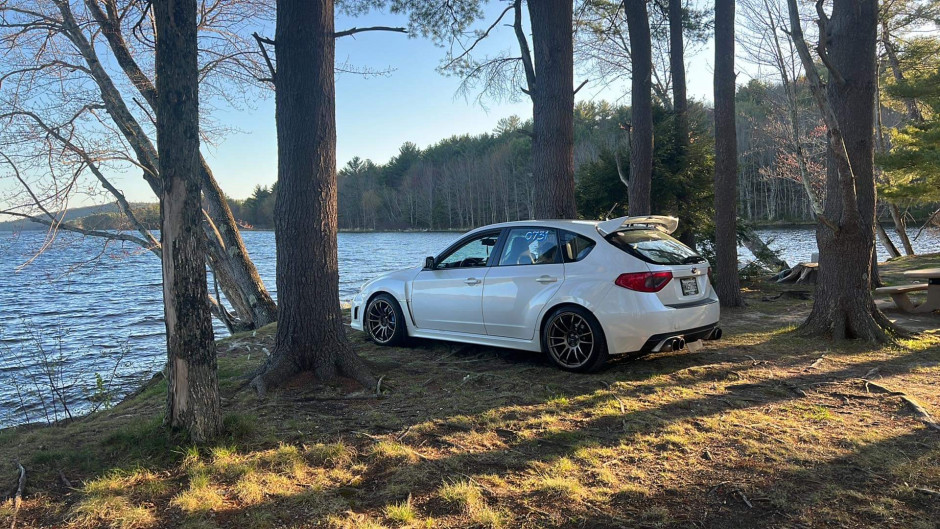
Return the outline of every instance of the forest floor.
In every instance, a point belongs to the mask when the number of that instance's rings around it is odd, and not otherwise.
[[[0,499],[17,487],[17,458],[27,470],[25,492],[16,527],[208,528],[237,527],[711,527],[872,527],[935,528],[940,517],[940,432],[927,426],[908,399],[940,418],[940,315],[899,320],[926,332],[889,347],[801,338],[793,332],[811,308],[810,287],[755,282],[747,285],[748,308],[723,313],[724,338],[697,352],[662,353],[635,360],[615,360],[598,374],[576,375],[559,371],[539,354],[427,341],[405,348],[378,348],[351,332],[352,344],[382,380],[382,398],[346,398],[357,389],[346,382],[324,387],[302,377],[262,402],[249,390],[235,391],[272,346],[272,328],[219,341],[219,363],[226,433],[217,443],[197,448],[161,427],[166,387],[161,379],[115,407],[64,425],[0,430]],[[902,269],[940,265],[940,255],[893,261],[881,269],[886,282],[899,283]],[[11,499],[0,503],[0,525],[10,527],[16,506]]]

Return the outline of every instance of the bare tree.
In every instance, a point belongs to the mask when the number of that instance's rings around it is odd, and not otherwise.
[[[153,112],[156,92],[152,83],[153,29],[147,5],[128,0],[86,0],[82,5],[59,0],[38,4],[15,0],[0,5],[0,43],[6,60],[0,68],[0,101],[6,110],[0,147],[24,174],[35,174],[40,163],[47,177],[32,184],[53,192],[34,195],[20,189],[18,196],[42,199],[46,202],[6,200],[22,207],[12,209],[29,216],[40,210],[63,211],[71,194],[81,191],[110,194],[119,204],[124,198],[105,174],[139,170],[155,195],[161,196],[157,150],[152,139],[154,132]],[[277,310],[247,254],[228,206],[204,159],[199,161],[205,215],[201,227],[208,242],[208,260],[237,317],[227,317],[224,311],[217,312],[231,329],[256,327],[274,321]],[[241,30],[246,20],[264,18],[267,11],[260,1],[202,3],[197,30],[207,35],[200,39],[199,75],[206,96],[235,102],[238,94],[247,94],[251,90],[231,90],[231,83],[253,83],[257,87],[257,60]],[[95,175],[94,185],[83,187],[83,178],[89,171]],[[213,128],[207,125],[202,132],[211,137]],[[107,46],[97,44],[103,36]],[[209,114],[201,116],[210,124]],[[101,55],[110,49],[111,57]]]
[[[742,46],[753,64],[766,65],[775,70],[786,94],[786,106],[789,123],[789,142],[799,171],[798,175],[815,214],[822,214],[822,198],[814,186],[803,145],[806,138],[801,129],[800,106],[797,94],[797,82],[802,74],[802,65],[792,41],[784,37],[787,48],[783,47],[779,33],[785,28],[787,16],[779,0],[741,0],[741,4],[745,31],[741,38]]]
[[[722,306],[737,307],[745,305],[740,290],[737,249],[737,213],[738,195],[737,191],[738,171],[737,143],[735,117],[735,80],[734,63],[735,49],[734,40],[735,0],[716,0],[715,17],[715,62],[714,85],[715,107],[715,197],[716,247],[715,251],[717,271],[716,291]]]

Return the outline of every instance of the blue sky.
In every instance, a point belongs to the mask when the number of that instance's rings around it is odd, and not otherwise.
[[[445,52],[426,39],[394,33],[374,32],[340,39],[337,44],[337,61],[376,69],[395,68],[389,76],[368,78],[347,74],[339,75],[336,83],[337,105],[337,161],[340,168],[355,155],[381,163],[398,153],[398,149],[406,140],[425,147],[451,135],[492,131],[499,119],[515,114],[525,118],[531,117],[531,103],[524,99],[514,102],[487,101],[485,110],[476,102],[456,95],[460,79],[439,74],[436,69]],[[227,136],[217,147],[203,147],[222,187],[229,196],[245,198],[256,185],[271,185],[276,179],[276,150],[273,98],[269,98],[250,111],[228,112],[222,120],[242,131]],[[688,60],[689,96],[711,101],[713,50],[710,44]],[[336,29],[377,25],[401,26],[406,24],[403,18],[381,12],[354,19],[337,15]],[[628,92],[629,86],[616,85],[599,92],[599,83],[590,83],[578,93],[578,99],[618,99]],[[515,46],[510,27],[498,32],[493,34],[485,49],[494,51]],[[127,181],[124,186],[134,200],[153,200],[147,187]],[[576,84],[591,76],[576,73]]]

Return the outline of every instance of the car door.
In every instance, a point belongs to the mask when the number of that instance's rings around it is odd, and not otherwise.
[[[491,267],[484,280],[483,297],[483,313],[487,335],[530,340],[535,336],[538,319],[542,309],[558,290],[565,278],[560,247],[558,243],[556,230],[538,226],[508,229],[505,235],[497,266]]]
[[[482,309],[483,283],[492,262],[491,258],[499,236],[499,229],[471,236],[458,242],[435,259],[434,267],[422,270],[412,282],[411,297],[411,307],[416,327],[420,329],[478,334],[485,334]]]

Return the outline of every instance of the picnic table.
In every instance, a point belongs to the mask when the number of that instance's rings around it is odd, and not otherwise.
[[[914,279],[927,279],[927,283],[914,284],[880,288],[876,289],[877,293],[887,294],[891,296],[898,308],[906,312],[915,313],[926,313],[940,310],[940,268],[931,268],[906,271],[904,276]],[[927,291],[927,297],[923,304],[915,306],[909,298],[908,292]]]

